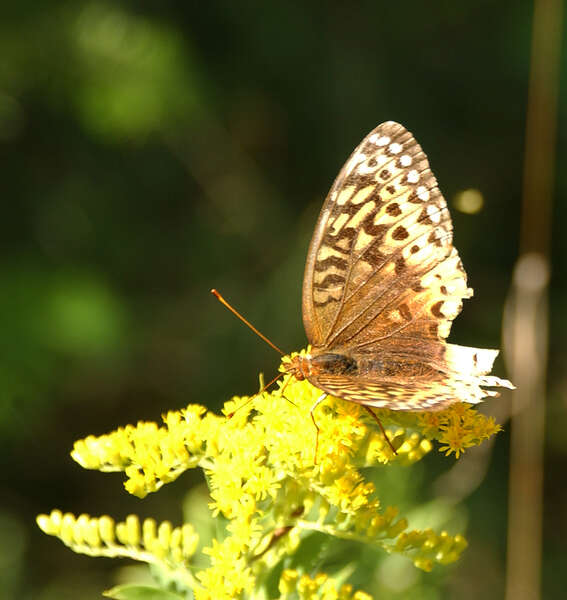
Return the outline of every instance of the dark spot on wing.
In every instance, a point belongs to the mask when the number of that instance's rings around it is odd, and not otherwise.
[[[431,313],[435,316],[439,318],[445,318],[445,315],[441,312],[441,308],[444,302],[444,301],[441,300],[434,304],[431,308]]]
[[[406,228],[400,225],[394,230],[392,234],[392,238],[399,241],[406,239],[409,235],[409,234]]]
[[[345,277],[341,275],[337,274],[330,274],[326,276],[321,282],[314,284],[314,288],[321,289],[327,289],[333,285],[340,284],[345,284]]]
[[[400,208],[398,203],[394,202],[387,205],[386,210],[387,213],[392,216],[398,216],[402,214],[402,212]]]
[[[396,259],[395,267],[395,271],[397,275],[399,275],[406,269],[406,265],[405,260],[401,256],[397,261]]]
[[[404,303],[398,307],[398,309],[402,317],[407,321],[411,321],[412,319],[412,315],[410,310],[406,303]]]
[[[331,267],[335,267],[340,270],[346,271],[348,267],[348,260],[335,256],[330,256],[325,259],[316,261],[314,269],[317,271],[325,271]]]

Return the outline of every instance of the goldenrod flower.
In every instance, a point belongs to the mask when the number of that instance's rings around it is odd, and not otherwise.
[[[159,525],[152,519],[147,519],[141,524],[137,515],[130,515],[125,521],[116,523],[109,516],[94,517],[84,514],[77,517],[69,513],[64,514],[55,509],[48,515],[38,515],[37,520],[38,526],[46,533],[57,537],[75,552],[96,556],[129,558],[149,563],[159,567],[164,573],[169,573],[190,589],[196,584],[190,570],[179,570],[179,566],[189,564],[197,549],[199,540],[192,525],[188,523],[174,529],[169,522],[163,522]]]
[[[280,600],[285,600],[293,598],[299,598],[299,600],[372,600],[372,597],[364,592],[358,591],[353,592],[352,586],[345,584],[338,586],[333,579],[321,572],[313,577],[306,575],[301,575],[295,570],[287,569],[282,572],[279,583]]]
[[[467,544],[462,535],[413,530],[395,507],[382,507],[374,485],[365,478],[360,468],[373,467],[386,468],[392,461],[409,468],[431,450],[436,439],[442,452],[458,457],[465,449],[495,434],[501,427],[463,403],[440,412],[398,413],[386,410],[376,411],[397,454],[393,453],[376,424],[359,405],[331,397],[318,407],[314,415],[319,431],[319,447],[315,458],[316,431],[309,411],[321,393],[306,381],[284,380],[284,394],[264,392],[249,403],[250,398],[235,398],[225,404],[222,416],[214,415],[198,404],[163,415],[163,425],[141,422],[98,437],[90,436],[75,443],[71,456],[85,468],[125,472],[127,491],[141,498],[172,481],[188,469],[199,467],[204,471],[209,490],[211,518],[219,519],[218,537],[210,540],[198,551],[198,539],[190,523],[176,528],[166,522],[158,526],[151,518],[141,524],[135,516],[115,525],[109,517],[63,515],[58,511],[38,517],[38,525],[47,533],[60,538],[74,551],[97,556],[121,556],[151,563],[180,589],[191,590],[197,600],[259,597],[268,575],[286,556],[295,555],[303,540],[314,534],[365,544],[379,551],[403,554],[423,571],[457,560]],[[347,586],[338,586],[332,577],[323,573],[313,576],[309,566],[299,564],[292,570],[284,570],[279,579],[280,597],[362,599],[370,597]]]

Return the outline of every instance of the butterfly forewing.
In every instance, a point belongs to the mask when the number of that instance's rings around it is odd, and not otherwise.
[[[381,125],[369,134],[354,151],[334,182],[322,210],[308,254],[303,291],[303,314],[307,335],[312,345],[325,347],[346,346],[353,349],[360,345],[368,351],[376,342],[383,346],[393,337],[444,339],[449,334],[451,320],[459,313],[461,298],[471,295],[458,255],[452,244],[452,228],[450,216],[424,153],[411,134],[399,124],[389,122]]]

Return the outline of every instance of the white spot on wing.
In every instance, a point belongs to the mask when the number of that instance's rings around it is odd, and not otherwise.
[[[385,146],[389,144],[391,140],[390,137],[386,136],[382,136],[378,138],[374,143],[379,146]]]
[[[461,306],[461,302],[454,299],[446,299],[443,304],[444,314],[449,318],[453,318],[460,312]]]
[[[430,195],[428,189],[424,186],[419,186],[417,189],[418,198],[423,201],[427,201],[429,199]]]
[[[358,167],[358,172],[362,174],[367,174],[372,173],[377,169],[378,165],[370,166],[366,163],[361,163]]]
[[[393,154],[398,154],[401,152],[403,148],[401,144],[397,143],[392,143],[389,147],[389,151]]]
[[[400,157],[400,162],[403,167],[407,167],[411,165],[412,163],[412,158],[408,155],[404,155]]]
[[[426,209],[428,215],[430,219],[433,223],[439,223],[441,219],[441,215],[438,208],[436,206],[432,205],[428,205]]]
[[[443,320],[445,321],[441,321],[438,325],[438,333],[439,337],[443,338],[447,338],[450,332],[451,325],[451,321]]]
[[[359,152],[352,157],[348,163],[346,169],[346,173],[347,175],[351,173],[352,171],[356,166],[358,164],[365,161],[367,157],[364,153],[360,152]]]
[[[412,170],[408,173],[407,177],[407,181],[410,183],[416,183],[419,179],[419,174],[416,170]]]

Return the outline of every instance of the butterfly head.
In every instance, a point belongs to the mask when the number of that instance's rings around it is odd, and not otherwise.
[[[311,373],[311,354],[297,354],[288,359],[284,359],[283,366],[286,372],[292,375],[299,381],[301,381],[309,377]]]

